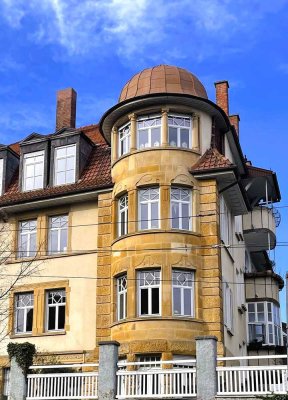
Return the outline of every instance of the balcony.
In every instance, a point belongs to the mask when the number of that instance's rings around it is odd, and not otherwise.
[[[273,210],[264,206],[260,206],[262,207],[257,207],[247,214],[243,216],[243,230],[245,241],[251,253],[252,252],[274,249],[276,245],[276,225],[275,218]]]

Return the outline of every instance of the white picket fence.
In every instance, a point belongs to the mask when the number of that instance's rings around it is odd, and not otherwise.
[[[27,379],[28,379],[27,386],[27,400],[38,400],[49,399],[53,400],[70,399],[98,399],[98,372],[92,372],[50,373],[40,373],[28,374]],[[42,370],[49,369],[69,368],[73,369],[77,368],[98,367],[98,364],[71,364],[69,365],[58,365],[34,366],[30,368],[34,370],[40,369]]]
[[[196,397],[196,370],[195,366],[196,360],[178,360],[176,361],[167,361],[157,362],[151,368],[151,363],[147,362],[123,363],[118,364],[119,369],[117,373],[117,399],[136,398],[171,398],[192,397]],[[130,370],[136,368],[138,370]]]
[[[276,394],[286,394],[288,389],[287,376],[287,365],[254,365],[252,366],[233,366],[217,367],[218,395],[232,397],[242,395],[259,395],[275,393]],[[270,360],[287,359],[287,356],[252,356],[248,357],[237,357],[239,358],[227,357],[219,358],[218,361],[240,362],[238,360],[246,361],[253,360],[259,363]]]

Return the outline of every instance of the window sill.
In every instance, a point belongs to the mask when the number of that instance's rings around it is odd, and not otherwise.
[[[57,336],[66,335],[66,331],[48,331],[50,332],[36,333],[18,334],[14,334],[10,335],[10,338],[13,339],[31,337],[35,337],[52,336]]]
[[[148,316],[138,316],[134,318],[129,318],[118,321],[116,321],[111,325],[112,327],[123,324],[124,323],[131,323],[145,321],[149,320],[150,321],[160,321],[158,320],[165,321],[171,321],[178,322],[182,321],[199,323],[203,323],[203,320],[199,319],[195,317],[175,316],[167,316],[163,317],[163,316],[150,315]]]

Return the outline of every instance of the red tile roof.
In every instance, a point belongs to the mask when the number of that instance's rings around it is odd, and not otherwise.
[[[77,129],[87,135],[95,145],[91,152],[90,157],[79,179],[76,183],[61,186],[49,187],[42,189],[24,192],[19,191],[19,170],[16,171],[11,183],[7,190],[0,198],[0,207],[31,201],[39,200],[71,194],[79,193],[85,191],[89,191],[112,186],[111,169],[111,150],[99,130],[98,125],[91,125]],[[15,143],[9,146],[19,154],[19,143]]]
[[[208,170],[214,169],[234,167],[234,164],[233,164],[215,148],[211,148],[207,150],[206,151],[198,161],[197,163],[192,166],[191,170],[192,172]]]

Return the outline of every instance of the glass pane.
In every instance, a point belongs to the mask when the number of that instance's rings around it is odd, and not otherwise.
[[[250,303],[248,303],[248,312],[254,312],[254,304]]]
[[[189,204],[185,203],[187,204],[182,204],[182,229],[189,230]]]
[[[171,212],[172,224],[172,228],[177,229],[179,229],[179,203],[172,203],[171,208],[172,214]]]
[[[48,310],[48,330],[55,330],[55,316],[56,308],[54,307],[49,307]]]
[[[192,291],[189,289],[183,289],[184,291],[184,315],[188,315],[191,316],[192,314]]]
[[[27,313],[26,327],[26,331],[29,332],[33,331],[32,330],[33,322],[33,309],[29,309]]]
[[[147,315],[148,313],[148,289],[141,289],[141,294],[140,292],[141,297],[140,301],[141,301],[140,315]]]
[[[70,171],[66,171],[66,183],[74,183],[75,181],[75,174],[74,170],[68,170]]]
[[[25,190],[33,190],[34,186],[33,188],[34,182],[34,178],[32,177],[30,178],[26,178],[25,181]]]
[[[59,306],[58,313],[58,329],[64,329],[65,325],[65,306]]]
[[[143,130],[145,129],[139,131],[139,149],[142,149],[146,147],[149,147],[148,130],[147,129]]]
[[[173,313],[176,315],[180,315],[181,313],[181,289],[179,288],[173,288]]]
[[[49,241],[49,253],[54,253],[58,251],[58,231],[56,230],[52,230],[51,232],[50,230]]]
[[[148,204],[141,204],[140,207],[140,228],[143,229],[148,229]]]
[[[35,176],[34,175],[34,164],[29,164],[31,165],[26,165],[26,176],[27,178]]]
[[[58,185],[65,184],[65,172],[57,172],[56,177],[56,184]]]
[[[152,288],[152,314],[159,314],[159,288]]]
[[[158,202],[156,203],[152,203],[151,206],[151,228],[158,228],[159,224],[158,207]]]
[[[177,145],[177,128],[169,127],[169,145],[172,146],[176,147]]]
[[[123,319],[124,317],[124,297],[122,293],[119,297],[119,319]]]
[[[34,256],[36,255],[36,233],[31,233],[30,236],[30,247],[29,256],[33,257]]]
[[[23,332],[24,330],[24,309],[21,309],[17,310],[16,332]]]
[[[151,143],[152,147],[156,147],[160,146],[160,139],[161,141],[160,134],[160,127],[156,127],[158,128],[152,128],[151,131]]]
[[[60,238],[60,251],[62,252],[67,250],[67,234],[68,236],[67,228],[61,229]]]
[[[260,312],[264,312],[264,303],[257,303],[257,312],[259,313]]]
[[[66,170],[74,170],[75,168],[75,157],[71,157],[71,156],[67,158],[66,163]]]
[[[249,312],[248,314],[248,318],[249,322],[255,322],[255,313],[253,312],[254,313],[250,312],[252,313]]]
[[[259,323],[260,322],[264,322],[265,320],[264,311],[263,313],[261,312],[262,313],[257,313]]]
[[[34,184],[34,189],[42,188],[43,186],[43,179],[42,175],[35,177]]]
[[[180,137],[181,143],[181,147],[186,148],[190,147],[189,146],[189,131],[190,130],[186,129],[181,128],[180,131]]]
[[[65,171],[66,169],[66,158],[62,158],[64,159],[58,159],[56,163],[56,171],[58,172]]]
[[[66,147],[60,147],[56,148],[56,155],[57,159],[59,157],[65,157],[66,155]]]

